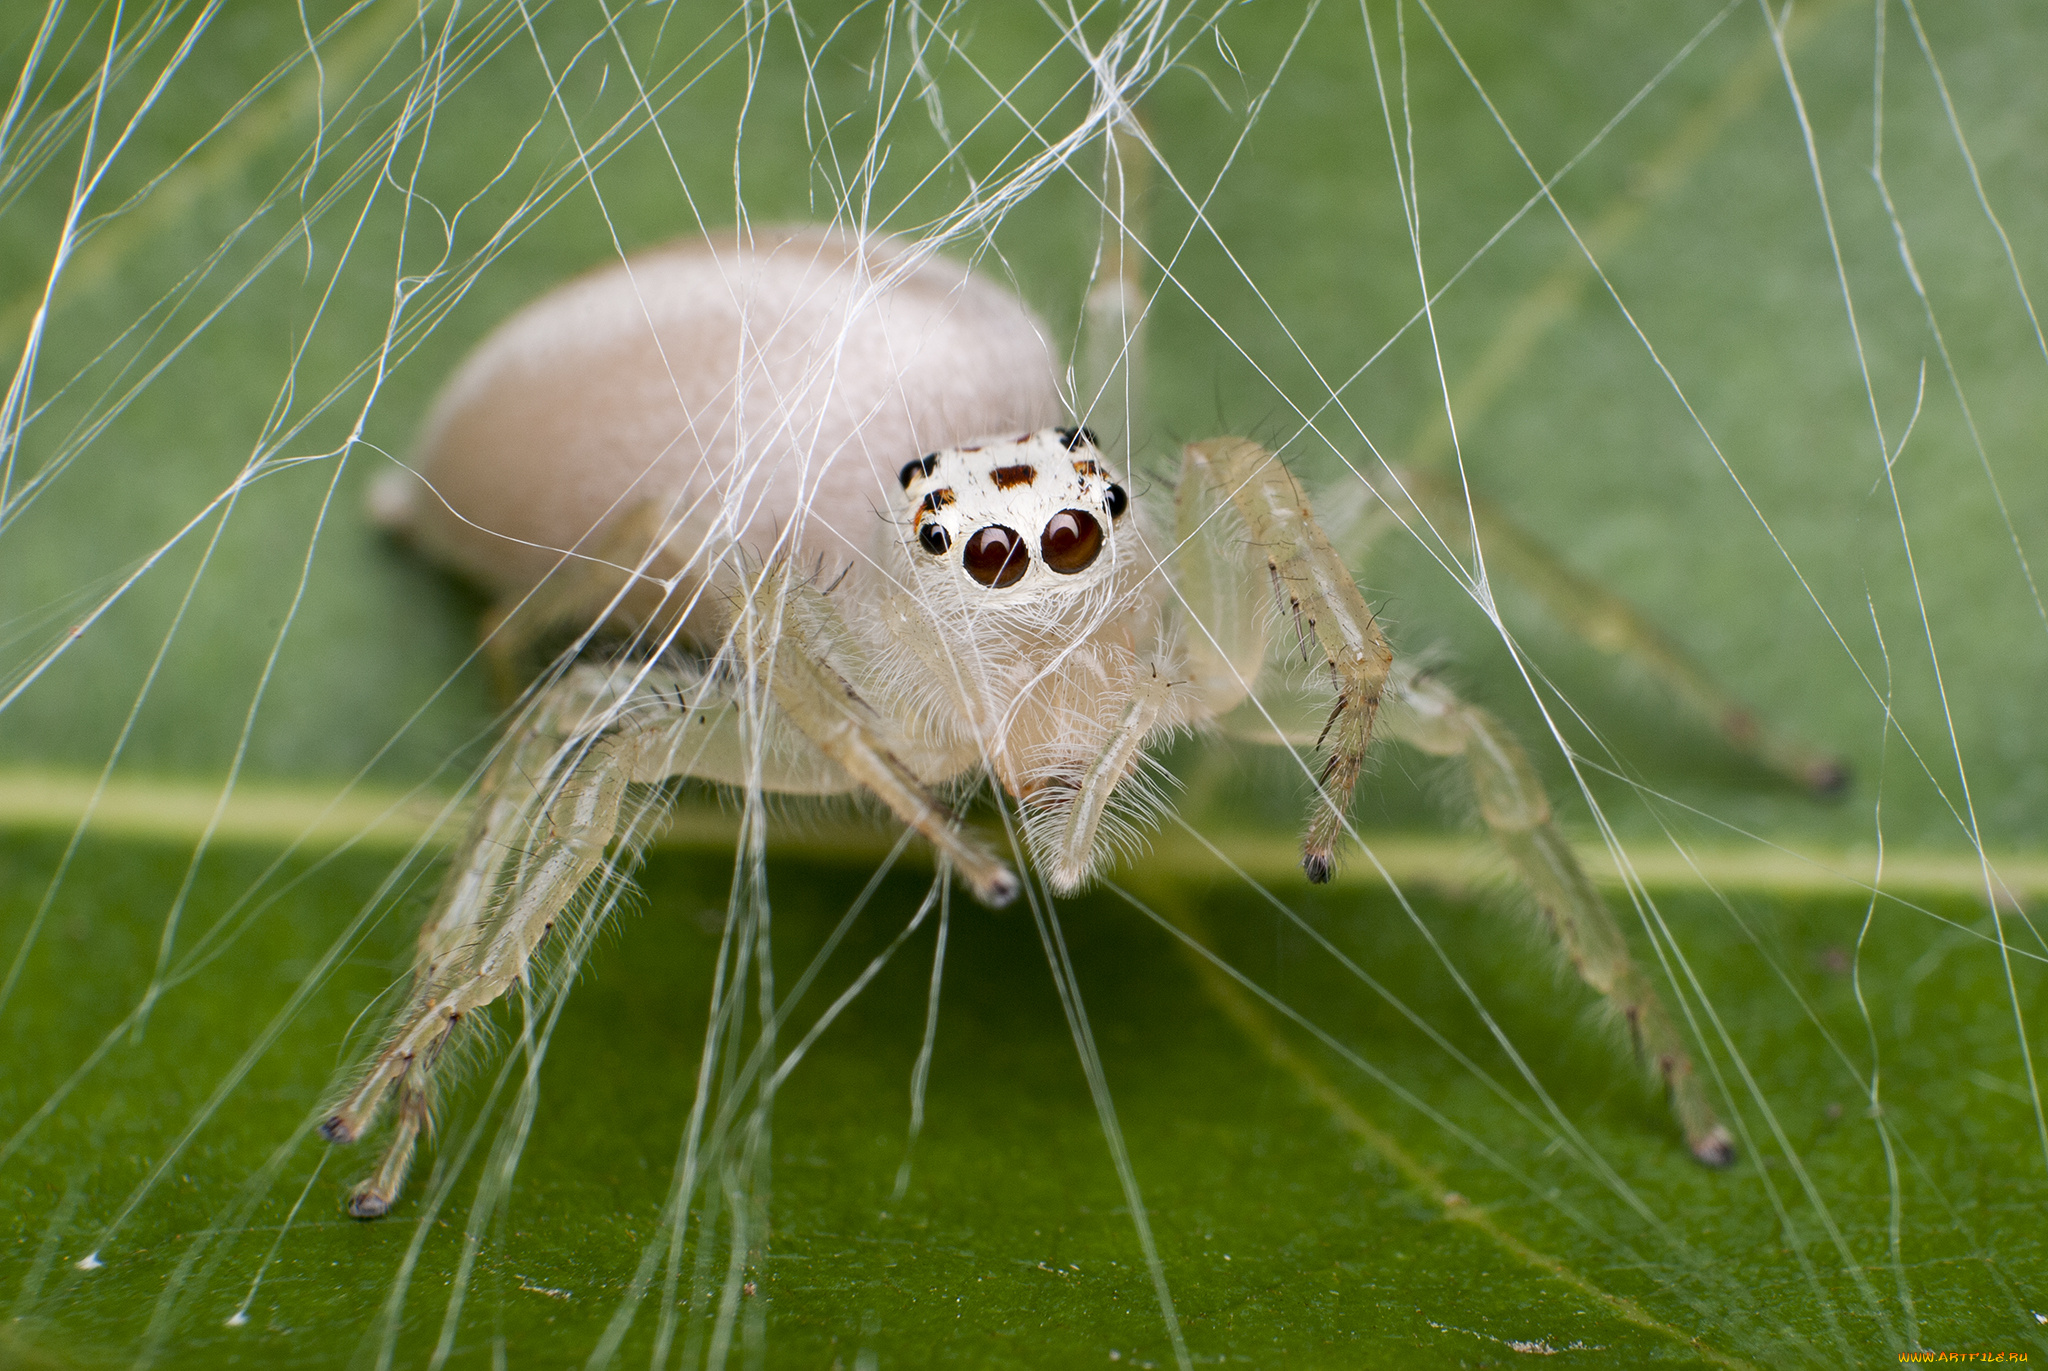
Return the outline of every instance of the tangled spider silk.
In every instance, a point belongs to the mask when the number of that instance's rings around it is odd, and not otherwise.
[[[0,1176],[14,1197],[0,1360],[855,1365],[955,1354],[1062,1364],[1214,1357],[1365,1362],[1578,1347],[1624,1362],[1669,1355],[1834,1367],[1927,1348],[2047,1349],[2025,1219],[2043,1204],[2040,255],[2048,30],[2024,6],[0,6]],[[1338,692],[1268,594],[1253,616],[1292,664],[1106,797],[1095,833],[1108,856],[1082,895],[1051,888],[1071,818],[1094,810],[1056,782],[1029,799],[963,779],[924,787],[960,824],[895,823],[881,802],[782,804],[762,783],[843,785],[804,749],[766,682],[732,682],[709,629],[723,613],[793,605],[809,640],[858,647],[854,558],[765,559],[767,488],[633,574],[646,511],[623,508],[515,613],[486,623],[491,661],[472,669],[478,604],[361,521],[461,356],[549,285],[711,225],[822,220],[1029,305],[1057,402],[1004,437],[1033,436],[1030,460],[863,472],[865,513],[904,537],[882,549],[966,609],[1155,559],[1163,619],[1232,623],[1218,569],[1244,515],[1218,498],[1198,557],[1178,546],[1188,440],[1249,434],[1314,496],[1313,514],[1398,649],[1334,882],[1303,879],[1299,846],[1330,754],[1314,745]],[[418,922],[434,905],[484,774],[524,840],[532,795],[616,705],[619,723],[698,723],[760,782],[625,782],[618,836],[495,1005],[467,1017],[436,1064],[435,1132],[382,1224],[335,1222],[404,1110],[389,1096],[365,1143],[336,1150],[315,1135],[408,1009]],[[1398,690],[1457,689],[1523,743],[1632,960],[1668,1008],[1738,1163],[1693,1166],[1652,1085],[1638,1081],[1626,1015],[1574,976],[1488,830],[1542,811],[1482,793]],[[1020,881],[1005,910],[985,912],[934,844],[972,842]],[[1029,518],[1001,516],[998,470],[1067,464]],[[930,736],[965,714],[912,691],[877,714]],[[763,662],[782,627],[740,618],[724,663]],[[912,650],[843,671],[942,680]],[[690,581],[692,549],[726,548],[733,580]]]

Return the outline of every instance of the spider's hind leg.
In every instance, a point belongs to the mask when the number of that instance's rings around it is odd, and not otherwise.
[[[1433,755],[1460,758],[1468,771],[1481,817],[1543,914],[1547,926],[1580,978],[1612,1004],[1625,1024],[1636,1056],[1659,1074],[1689,1149],[1698,1160],[1712,1166],[1727,1166],[1735,1156],[1733,1139],[1718,1119],[1679,1032],[1654,985],[1629,953],[1623,931],[1554,823],[1548,797],[1525,752],[1507,728],[1487,712],[1459,700],[1447,687],[1404,663],[1395,666],[1387,686],[1384,729],[1391,736]]]
[[[1456,540],[1476,526],[1490,568],[1535,597],[1549,614],[1575,636],[1602,653],[1635,665],[1736,752],[1818,798],[1838,797],[1850,782],[1849,766],[1841,757],[1815,748],[1771,726],[1689,652],[1625,598],[1571,567],[1562,556],[1489,500],[1430,470],[1400,469],[1396,485],[1443,536]]]

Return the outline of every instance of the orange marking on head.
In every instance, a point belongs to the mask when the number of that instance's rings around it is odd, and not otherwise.
[[[990,472],[991,478],[999,489],[1006,490],[1022,484],[1029,484],[1035,479],[1036,469],[1028,463],[995,468]]]

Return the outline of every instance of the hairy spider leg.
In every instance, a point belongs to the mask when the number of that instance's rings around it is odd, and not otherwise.
[[[1243,527],[1238,556],[1263,561],[1273,595],[1297,634],[1304,656],[1319,655],[1330,675],[1336,698],[1317,744],[1325,750],[1325,761],[1303,847],[1302,868],[1312,882],[1326,882],[1333,872],[1336,840],[1343,829],[1370,740],[1374,718],[1394,656],[1349,571],[1313,517],[1306,496],[1282,463],[1258,444],[1242,438],[1218,438],[1189,445],[1184,454],[1181,509],[1185,512],[1228,499]]]
[[[768,600],[784,608],[779,622],[769,615],[755,617],[756,659],[774,658],[770,682],[776,703],[806,738],[950,861],[979,901],[995,908],[1014,900],[1020,884],[1008,865],[961,827],[949,808],[936,798],[903,759],[906,748],[831,660],[833,647],[854,637],[826,595],[786,562],[772,572],[783,590]]]
[[[1537,904],[1548,927],[1579,977],[1614,1006],[1627,1028],[1635,1055],[1661,1078],[1689,1150],[1704,1164],[1726,1167],[1734,1158],[1734,1141],[1709,1102],[1680,1033],[1650,979],[1630,955],[1623,931],[1555,824],[1549,799],[1526,753],[1506,726],[1488,712],[1461,701],[1446,685],[1402,663],[1391,676],[1383,719],[1388,735],[1430,754],[1461,759],[1467,771],[1482,819]]]
[[[1383,736],[1431,755],[1459,760],[1469,779],[1482,820],[1578,977],[1611,1005],[1626,1028],[1634,1055],[1660,1079],[1690,1152],[1700,1161],[1716,1168],[1733,1162],[1733,1139],[1718,1118],[1680,1032],[1652,981],[1630,954],[1622,928],[1557,827],[1547,794],[1527,755],[1509,728],[1488,712],[1461,700],[1446,684],[1402,659],[1395,661],[1384,689],[1379,727]],[[1321,702],[1306,691],[1283,687],[1261,689],[1257,708],[1240,708],[1219,722],[1228,736],[1269,745],[1310,746],[1318,735]]]
[[[1008,867],[968,834],[903,761],[891,733],[830,662],[833,644],[847,636],[826,596],[784,565],[767,569],[755,612],[736,615],[730,654],[758,665],[775,707],[762,722],[774,739],[751,737],[735,679],[668,663],[578,663],[539,693],[511,744],[486,776],[479,810],[438,905],[422,932],[411,994],[382,1053],[320,1127],[330,1142],[354,1142],[369,1130],[386,1099],[396,1093],[399,1120],[377,1167],[351,1194],[348,1211],[360,1218],[379,1218],[395,1204],[433,1107],[436,1066],[459,1022],[527,981],[535,950],[600,865],[618,832],[627,784],[685,776],[788,793],[826,794],[866,788],[949,859],[980,900],[996,906],[1014,897],[1019,885]]]
[[[477,816],[437,909],[422,931],[410,997],[386,1046],[363,1079],[320,1126],[329,1141],[352,1142],[368,1130],[387,1096],[397,1090],[398,1124],[375,1171],[350,1193],[349,1212],[360,1218],[380,1217],[394,1204],[432,1110],[436,1065],[459,1022],[528,979],[531,956],[598,865],[618,828],[618,810],[628,782],[645,770],[649,751],[673,752],[679,695],[651,689],[629,716],[607,706],[607,672],[579,665],[541,693],[516,739],[490,770]]]
[[[1468,493],[1441,473],[1402,467],[1395,472],[1399,488],[1382,492],[1398,502],[1404,490],[1409,500],[1454,547],[1469,550],[1471,526],[1476,523],[1490,569],[1532,594],[1550,615],[1576,637],[1604,653],[1639,666],[1689,712],[1716,731],[1730,747],[1775,774],[1820,797],[1838,795],[1849,782],[1847,763],[1767,726],[1752,709],[1631,602],[1575,570],[1552,548],[1483,496]]]
[[[1131,684],[1132,696],[1116,726],[1112,729],[1095,759],[1076,779],[1048,876],[1055,889],[1066,893],[1077,889],[1084,883],[1098,858],[1097,842],[1101,821],[1114,790],[1141,761],[1144,744],[1166,714],[1173,683],[1149,663],[1150,669]]]

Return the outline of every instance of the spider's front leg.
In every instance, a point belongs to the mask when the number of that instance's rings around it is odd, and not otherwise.
[[[1579,977],[1618,1009],[1638,1057],[1658,1072],[1690,1150],[1702,1162],[1721,1167],[1734,1159],[1733,1140],[1714,1112],[1675,1024],[1651,981],[1629,953],[1623,932],[1557,827],[1543,786],[1521,745],[1499,721],[1408,664],[1395,662],[1348,572],[1315,523],[1293,478],[1260,447],[1240,439],[1221,439],[1191,446],[1179,501],[1180,558],[1174,585],[1192,613],[1185,648],[1192,685],[1229,730],[1256,741],[1310,744],[1330,748],[1303,860],[1311,879],[1327,879],[1331,844],[1341,827],[1376,712],[1390,736],[1428,753],[1462,760],[1470,777],[1482,818],[1530,893]],[[1262,554],[1271,580],[1296,618],[1303,641],[1324,651],[1338,692],[1337,706],[1324,723],[1314,702],[1285,689],[1261,692],[1261,711],[1230,710],[1250,695],[1265,654],[1265,634],[1248,608],[1252,587],[1242,569]],[[1229,556],[1233,540],[1252,555]],[[1223,518],[1233,507],[1243,529]]]
[[[1335,843],[1343,830],[1393,656],[1351,574],[1314,519],[1304,492],[1279,460],[1257,444],[1241,438],[1217,438],[1187,447],[1178,503],[1181,539],[1205,539],[1211,549],[1223,541],[1214,525],[1226,502],[1242,525],[1243,554],[1264,560],[1266,576],[1283,611],[1291,617],[1304,654],[1319,654],[1330,674],[1336,698],[1317,744],[1327,749],[1314,810],[1303,845],[1302,867],[1311,882],[1326,882],[1333,872]],[[1191,662],[1220,714],[1232,697],[1248,693],[1264,651],[1263,632],[1240,616],[1221,639],[1206,624],[1196,623],[1188,646]],[[1197,592],[1196,619],[1212,607],[1228,618],[1232,596],[1226,586],[1211,593]],[[1205,586],[1227,578],[1227,571],[1197,542],[1189,550],[1195,563],[1207,562]]]
[[[665,670],[620,701],[617,670],[587,664],[576,666],[534,701],[521,732],[486,774],[476,818],[419,941],[410,996],[377,1060],[320,1127],[330,1142],[353,1142],[370,1128],[385,1101],[396,1093],[396,1128],[374,1172],[351,1192],[349,1212],[370,1219],[387,1213],[401,1189],[433,1106],[437,1062],[462,1019],[486,1007],[527,977],[534,952],[601,861],[617,830],[626,785],[670,766],[667,758],[699,733],[717,735],[730,747],[731,702],[719,700],[696,709],[682,680]]]
[[[683,776],[792,794],[828,794],[866,788],[944,853],[983,902],[1002,905],[1015,895],[1018,881],[1008,867],[966,833],[902,758],[903,748],[833,663],[849,634],[823,593],[782,566],[768,571],[734,624],[726,655],[732,669],[710,675],[668,663],[578,664],[536,698],[517,737],[487,774],[476,819],[420,939],[410,996],[377,1060],[320,1127],[330,1142],[353,1142],[368,1131],[386,1100],[397,1097],[397,1125],[377,1167],[352,1193],[348,1211],[360,1218],[379,1218],[395,1202],[433,1108],[437,1064],[459,1023],[527,979],[533,953],[602,862],[618,831],[627,784]],[[741,685],[739,663],[753,663],[764,691]]]
[[[1458,698],[1445,684],[1401,660],[1392,666],[1382,697],[1380,728],[1384,736],[1435,756],[1459,759],[1469,777],[1479,815],[1535,904],[1547,928],[1582,981],[1607,999],[1621,1018],[1638,1061],[1654,1071],[1665,1089],[1689,1150],[1701,1162],[1720,1168],[1733,1162],[1734,1142],[1710,1103],[1681,1034],[1651,980],[1629,952],[1624,932],[1554,821],[1551,804],[1529,758],[1510,730],[1491,714]],[[1254,743],[1308,746],[1316,739],[1321,717],[1320,703],[1307,693],[1282,686],[1260,691],[1260,709],[1239,709],[1219,722],[1227,733]]]
[[[1671,1106],[1693,1156],[1710,1166],[1726,1166],[1734,1159],[1734,1140],[1716,1116],[1676,1026],[1648,976],[1629,953],[1624,933],[1553,821],[1549,799],[1529,759],[1511,732],[1494,716],[1459,699],[1442,683],[1403,664],[1395,666],[1388,688],[1385,727],[1390,735],[1432,755],[1461,758],[1470,777],[1479,813],[1538,906],[1550,930],[1581,980],[1608,999],[1621,1016],[1638,1059],[1655,1070],[1668,1092]]]

